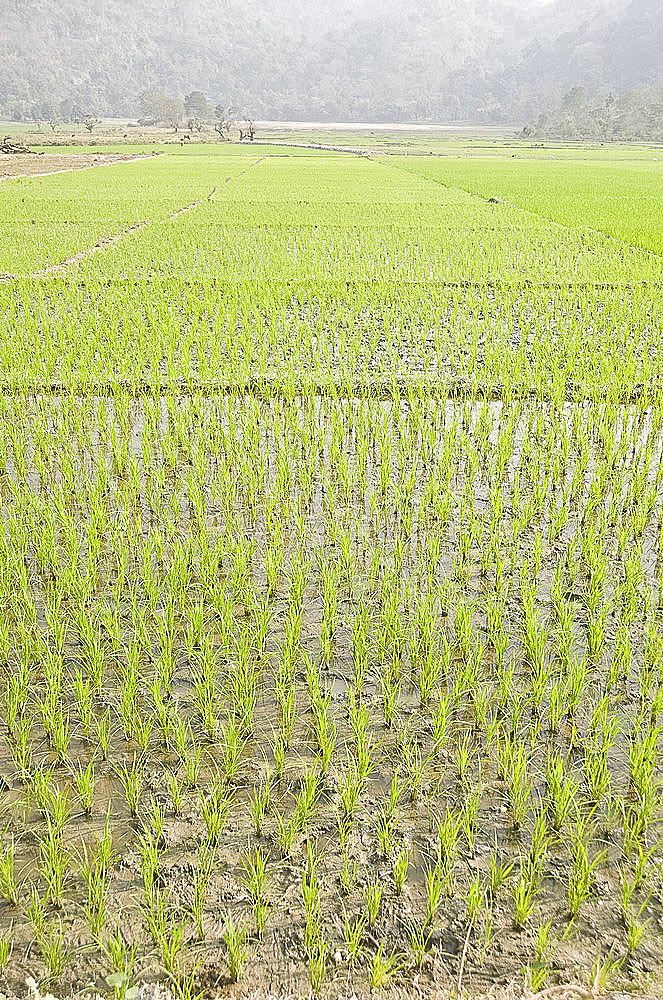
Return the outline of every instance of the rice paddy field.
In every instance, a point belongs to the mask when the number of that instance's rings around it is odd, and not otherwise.
[[[133,1000],[144,982],[164,982],[176,997],[355,993],[479,994],[501,983],[519,983],[533,995],[565,982],[600,991],[611,983],[659,996],[663,988],[662,724],[663,720],[663,272],[663,164],[650,149],[611,159],[578,150],[553,164],[533,155],[371,156],[228,144],[0,184],[0,993],[23,995],[26,977],[57,997],[88,992]]]

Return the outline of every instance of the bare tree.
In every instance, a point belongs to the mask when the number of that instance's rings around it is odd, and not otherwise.
[[[96,125],[100,124],[100,120],[91,114],[86,114],[83,122],[84,126],[89,133],[91,133]]]
[[[235,125],[238,110],[233,107],[226,107],[218,103],[215,107],[215,112],[216,120],[214,125],[214,129],[221,139],[227,139],[226,133]]]
[[[245,122],[245,127],[239,127],[239,137],[240,141],[247,139],[253,141],[255,134],[254,120],[246,117]]]

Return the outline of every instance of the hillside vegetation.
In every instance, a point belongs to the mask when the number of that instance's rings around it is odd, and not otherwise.
[[[655,0],[598,0],[580,5],[563,0],[524,9],[516,0],[416,0],[342,0],[315,7],[300,0],[232,0],[192,0],[186,6],[174,0],[116,0],[100,3],[84,0],[14,0],[3,13],[3,32],[0,38],[0,110],[11,117],[56,117],[62,101],[71,101],[96,114],[136,114],[136,95],[146,87],[158,87],[177,97],[199,87],[214,101],[229,101],[260,117],[310,117],[332,119],[400,119],[525,121],[578,82],[593,92],[663,81],[660,53],[663,29]]]

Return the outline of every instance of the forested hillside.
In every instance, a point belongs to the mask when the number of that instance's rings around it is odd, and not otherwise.
[[[202,89],[212,101],[231,102],[259,117],[310,117],[334,119],[526,120],[547,100],[555,100],[576,83],[598,91],[663,80],[663,27],[657,0],[594,0],[590,3],[558,0],[544,5],[507,0],[338,0],[323,5],[299,0],[95,0],[4,0],[0,41],[0,111],[18,117],[57,117],[61,102],[71,102],[92,114],[136,114],[136,94],[153,86],[179,98],[192,89]]]

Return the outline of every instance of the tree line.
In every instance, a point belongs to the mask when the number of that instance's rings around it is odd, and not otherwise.
[[[253,139],[255,135],[255,126],[253,117],[230,105],[210,102],[201,90],[192,91],[182,99],[170,96],[155,88],[143,90],[137,97],[138,123],[144,126],[164,126],[173,128],[176,133],[182,128],[190,133],[213,129],[222,140],[228,138],[231,132],[238,131],[240,139]],[[82,125],[91,133],[101,120],[87,108],[69,100],[36,102],[23,114],[14,116],[15,120],[20,120],[24,117],[31,120],[49,123],[54,131],[59,124]]]
[[[535,121],[525,126],[521,134],[523,138],[550,140],[574,140],[663,142],[663,88],[643,85],[629,90],[620,95],[609,93],[590,96],[584,86],[575,86],[559,101],[542,110]]]
[[[240,139],[253,139],[255,134],[254,119],[249,115],[241,114],[238,108],[221,103],[211,103],[203,91],[195,90],[186,95],[183,100],[169,96],[157,89],[143,90],[138,96],[139,114],[139,123],[146,126],[155,126],[162,125],[173,128],[176,133],[183,126],[190,132],[195,131],[200,132],[210,127],[224,140],[233,129],[238,129]]]

